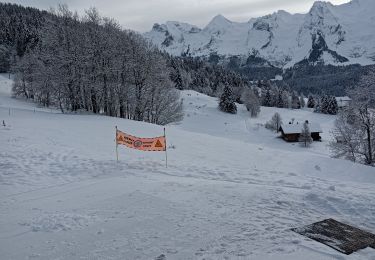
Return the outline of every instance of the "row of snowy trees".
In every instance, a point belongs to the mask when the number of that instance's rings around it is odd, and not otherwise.
[[[249,112],[251,117],[255,117],[259,114],[260,110],[260,100],[258,92],[256,88],[245,88],[242,93],[241,96],[241,101],[246,107]],[[236,101],[232,89],[229,85],[230,84],[226,84],[222,93],[219,99],[219,109],[224,112],[235,114],[237,113],[237,107],[235,101]]]
[[[314,112],[316,112],[326,114],[336,115],[338,112],[338,106],[336,98],[333,96],[324,95],[322,96],[315,96],[309,95],[307,105],[308,108],[314,108]]]
[[[16,73],[14,89],[14,94],[18,96],[22,95],[45,106],[57,106],[63,111],[75,111],[82,110],[141,121],[164,124],[182,119],[182,104],[179,97],[179,93],[173,86],[169,73],[166,60],[158,50],[147,42],[138,34],[122,30],[116,22],[110,19],[101,17],[95,9],[88,10],[83,18],[68,10],[67,6],[60,6],[49,18],[41,29],[37,46],[25,54],[14,69]]]
[[[261,105],[269,107],[290,108],[299,109],[305,106],[304,96],[298,96],[295,92],[286,90],[285,88],[279,87],[272,85],[268,82],[259,81],[256,85],[250,86],[252,87],[246,86],[241,88],[241,93],[239,102],[237,96],[233,92],[234,87],[231,87],[229,83],[226,83],[222,94],[219,101],[219,107],[222,111],[230,113],[236,113],[235,102],[236,101],[245,105],[247,109],[250,113],[251,117],[255,117],[259,114]]]
[[[342,157],[353,161],[375,166],[375,68],[372,68],[361,79],[357,87],[349,92],[352,99],[352,102],[350,106],[340,112],[335,122],[335,126],[332,134],[335,138],[335,140],[329,144],[334,156],[339,158]]]
[[[224,91],[225,86],[228,85],[231,87],[235,101],[237,102],[241,102],[241,95],[244,89],[249,87],[250,85],[246,77],[241,76],[237,73],[223,68],[222,66],[213,64],[209,62],[203,57],[179,57],[167,56],[168,60],[168,65],[171,70],[170,77],[174,84],[175,88],[182,90],[189,89],[211,96],[219,97]]]
[[[290,88],[286,85],[279,86],[268,81],[258,81],[257,86],[261,91],[261,102],[262,106],[271,107],[286,108],[299,109],[305,107],[304,95],[299,95],[294,91],[290,90]]]
[[[225,88],[231,88],[231,99],[238,103],[244,103],[254,117],[259,106],[256,106],[257,102],[261,105],[271,107],[289,108],[298,109],[304,107],[305,103],[303,95],[299,95],[293,91],[286,85],[279,86],[274,82],[266,80],[259,80],[255,82],[249,81],[248,78],[240,74],[224,68],[222,66],[208,62],[205,58],[195,57],[169,57],[169,65],[172,69],[171,74],[171,79],[174,83],[177,89],[192,89],[211,96],[222,97],[224,92],[228,92]],[[229,109],[228,113],[233,113],[235,109]],[[248,94],[254,92],[255,97]],[[233,103],[230,107],[234,107]],[[249,102],[249,97],[252,102]]]
[[[270,107],[287,108],[298,109],[306,107],[310,108],[314,108],[315,112],[335,115],[338,111],[338,105],[335,96],[323,95],[322,96],[309,94],[307,104],[305,102],[305,98],[303,94],[299,94],[295,91],[290,90],[288,87],[284,87],[270,84],[258,83],[258,87],[262,90],[261,95],[261,102],[262,106]]]

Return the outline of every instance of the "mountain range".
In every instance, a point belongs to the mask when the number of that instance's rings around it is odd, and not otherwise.
[[[316,1],[307,14],[292,14],[281,10],[268,15],[257,18],[252,18],[246,22],[233,22],[221,15],[215,16],[206,27],[202,28],[185,23],[170,21],[163,24],[155,24],[150,32],[145,33],[144,36],[160,48],[175,56],[184,55],[209,57],[211,55],[217,55],[221,57],[258,57],[264,59],[271,65],[282,68],[287,68],[299,63],[344,65],[353,64],[369,65],[375,63],[375,0],[353,0],[345,4],[335,6],[329,2]]]

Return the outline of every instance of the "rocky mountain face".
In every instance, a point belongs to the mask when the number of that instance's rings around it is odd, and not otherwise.
[[[230,21],[221,15],[216,16],[203,30],[193,25],[177,22],[167,22],[163,24],[155,24],[150,32],[145,33],[144,36],[162,49],[173,55],[209,56],[214,55],[222,57],[229,57],[233,56],[242,57],[245,62],[251,57],[257,57],[274,66],[281,67],[290,67],[296,64],[327,64],[340,65],[357,64],[366,65],[375,63],[375,0],[353,0],[348,3],[340,5],[333,5],[328,2],[315,2],[308,14],[291,14],[284,11],[280,11],[258,18],[254,18],[242,23]]]

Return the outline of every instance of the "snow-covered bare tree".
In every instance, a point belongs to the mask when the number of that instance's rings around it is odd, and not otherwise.
[[[331,132],[334,138],[329,144],[330,149],[332,153],[335,158],[344,158],[356,162],[357,158],[357,155],[360,145],[359,146],[360,140],[358,134],[358,129],[352,124],[355,123],[349,120],[351,113],[348,109],[339,113],[337,118],[335,121],[334,130]]]
[[[72,12],[64,5],[60,5],[49,17],[41,30],[37,46],[26,53],[16,67],[16,81],[13,89],[15,95],[22,95],[46,106],[54,105],[59,107],[63,112],[70,111],[75,112],[83,109],[91,112],[160,124],[165,124],[182,118],[182,106],[179,96],[179,92],[174,88],[170,78],[170,73],[163,54],[150,44],[140,35],[133,32],[125,31],[112,19],[101,17],[95,8],[89,9],[83,18]]]
[[[375,70],[370,70],[367,74],[362,77],[357,87],[351,91],[349,93],[353,100],[351,106],[347,109],[343,111],[336,121],[335,127],[333,133],[334,136],[337,141],[330,144],[331,149],[335,157],[344,157],[353,161],[358,161],[368,165],[375,165],[375,82]]]
[[[301,95],[300,98],[300,104],[301,108],[304,108],[306,105],[305,99],[303,95]]]
[[[299,109],[301,108],[300,99],[297,94],[298,93],[293,92],[292,95],[291,100],[292,104],[291,104],[293,109]]]
[[[305,122],[303,125],[299,138],[299,142],[300,142],[302,146],[307,147],[313,142],[313,140],[311,136],[311,133],[309,127],[308,122]]]
[[[273,130],[276,130],[274,131],[279,132],[280,127],[282,124],[282,119],[279,113],[276,112],[273,116],[270,121],[266,123],[266,128]]]
[[[243,92],[241,98],[242,101],[245,105],[248,111],[250,112],[252,118],[253,117],[257,117],[260,111],[260,103],[259,98],[252,89],[246,88]]]

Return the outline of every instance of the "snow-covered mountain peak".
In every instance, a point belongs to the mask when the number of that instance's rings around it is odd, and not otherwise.
[[[225,30],[232,25],[232,22],[230,21],[226,18],[223,15],[219,14],[212,19],[204,29],[204,31],[211,33],[223,32]]]
[[[334,8],[332,4],[325,2],[315,2],[313,6],[305,17],[303,27],[301,32],[303,33],[303,29],[308,30],[313,36],[318,32],[324,35],[330,35],[335,34],[337,35],[335,44],[340,44],[344,39],[345,32],[340,23],[338,17],[330,10]]]
[[[280,18],[288,18],[294,15],[292,15],[292,14],[284,10],[279,10],[273,14]]]
[[[206,27],[215,26],[222,26],[222,25],[224,26],[228,24],[232,23],[232,22],[222,15],[220,14],[219,14],[214,17],[213,18]]]
[[[209,56],[212,52],[222,56],[229,56],[238,55],[246,57],[251,53],[255,53],[275,66],[288,67],[303,61],[339,65],[357,63],[366,65],[375,63],[375,19],[374,11],[375,7],[375,0],[353,0],[348,3],[340,5],[334,5],[329,2],[319,1],[315,2],[307,14],[291,14],[282,10],[257,18],[252,18],[246,23],[233,22],[221,15],[216,15],[204,29],[189,24],[174,22],[168,22],[164,25],[155,25],[151,31],[144,36],[161,48],[174,55],[188,54],[194,56]]]
[[[329,2],[325,1],[315,1],[313,4],[312,8],[310,10],[325,8],[328,8],[333,6],[333,4]]]
[[[321,26],[325,22],[329,22],[336,21],[337,19],[333,14],[330,9],[334,6],[331,4],[332,3],[319,1],[314,3],[307,16],[306,15],[306,20],[310,22],[312,26],[316,25],[317,26]]]

